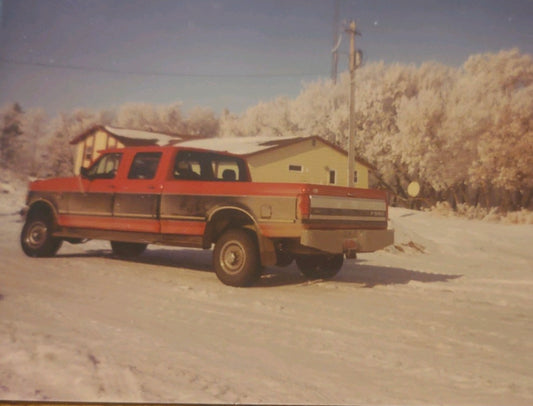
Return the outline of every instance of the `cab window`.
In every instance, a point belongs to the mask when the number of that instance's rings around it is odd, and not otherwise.
[[[161,152],[142,152],[136,154],[134,158],[128,174],[128,179],[152,179],[155,177],[162,154]]]
[[[173,174],[174,179],[187,180],[218,181],[234,182],[235,181],[247,181],[246,163],[241,158],[208,152],[196,151],[179,151],[176,157]]]
[[[87,177],[93,179],[113,179],[115,176],[119,166],[122,155],[121,153],[110,153],[102,156],[91,166],[87,172]]]

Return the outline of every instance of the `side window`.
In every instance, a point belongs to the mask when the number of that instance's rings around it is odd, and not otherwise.
[[[161,152],[142,152],[136,154],[132,162],[128,175],[128,179],[152,179],[155,177],[162,154]]]
[[[180,151],[177,156],[174,167],[174,172],[173,174],[175,179],[192,180],[199,180],[207,178],[206,169],[202,170],[202,162],[198,153],[184,151]]]
[[[113,179],[115,176],[119,166],[122,155],[123,154],[117,153],[104,154],[88,171],[88,177],[95,179]]]
[[[227,181],[238,181],[238,174],[240,173],[240,169],[237,162],[234,160],[221,160],[219,161],[213,161],[213,168],[214,176],[216,180]]]
[[[246,165],[245,161],[236,157],[200,151],[184,151],[178,151],[175,162],[173,175],[174,179],[189,180],[216,181],[224,181],[228,182],[239,181],[247,181],[247,176]]]

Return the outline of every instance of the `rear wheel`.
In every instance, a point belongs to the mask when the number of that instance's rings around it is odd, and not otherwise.
[[[111,247],[114,254],[118,256],[123,257],[129,258],[138,256],[142,254],[145,250],[148,244],[143,243],[123,242],[111,241]]]
[[[250,286],[258,280],[261,274],[261,268],[257,243],[254,235],[249,231],[242,229],[230,229],[223,234],[216,243],[213,256],[213,264],[216,274],[220,281],[227,285],[239,287]]]
[[[293,261],[294,259],[293,255],[287,252],[281,251],[277,250],[279,251],[276,251],[276,257],[277,261],[276,262],[276,266],[282,267],[286,267],[290,265]]]
[[[50,257],[55,255],[61,246],[62,240],[59,238],[52,236],[53,221],[51,216],[43,214],[35,214],[27,219],[23,227],[20,238],[21,246],[25,254],[31,257]]]
[[[344,260],[344,254],[335,254],[333,255],[303,255],[296,258],[296,264],[303,275],[310,279],[329,279],[335,276],[341,270]]]

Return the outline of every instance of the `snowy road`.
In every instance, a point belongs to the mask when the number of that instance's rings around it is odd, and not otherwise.
[[[151,246],[136,262],[112,258],[107,242],[94,242],[76,246],[65,244],[56,258],[32,259],[24,256],[17,241],[21,226],[5,196],[0,200],[0,309],[0,399],[256,403],[415,404],[497,404],[524,405],[533,403],[533,226],[515,226],[445,218],[430,214],[394,209],[390,213],[397,232],[397,248],[360,256],[357,261],[348,262],[334,281],[306,282],[293,265],[285,269],[268,268],[258,287],[239,289],[222,285],[211,270],[211,252]]]

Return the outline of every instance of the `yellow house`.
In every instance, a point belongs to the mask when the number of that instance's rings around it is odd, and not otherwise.
[[[348,166],[348,155],[346,151],[318,136],[289,138],[281,137],[235,137],[200,139],[181,142],[178,145],[200,148],[204,148],[234,153],[246,157],[250,167],[252,179],[259,182],[277,182],[306,183],[347,186],[348,182],[347,176]],[[375,170],[373,166],[362,159],[356,157],[354,169],[354,187],[369,188],[369,170]]]
[[[89,129],[72,140],[70,143],[75,146],[74,165],[74,174],[79,174],[81,167],[88,167],[91,162],[97,158],[102,150],[109,148],[122,148],[126,146],[167,145],[171,145],[184,139],[190,139],[191,137],[169,134],[127,129],[98,125]]]
[[[81,167],[86,167],[99,156],[99,151],[115,147],[154,145],[177,145],[228,152],[244,156],[249,163],[252,179],[259,182],[276,182],[307,183],[344,186],[348,184],[347,174],[348,156],[346,151],[318,136],[302,137],[269,137],[263,136],[241,137],[205,138],[184,135],[168,134],[118,128],[107,126],[95,126],[73,139],[70,143],[76,146],[74,169],[75,174],[79,174]],[[369,171],[376,169],[361,158],[356,158],[354,168],[354,187],[369,188]]]

